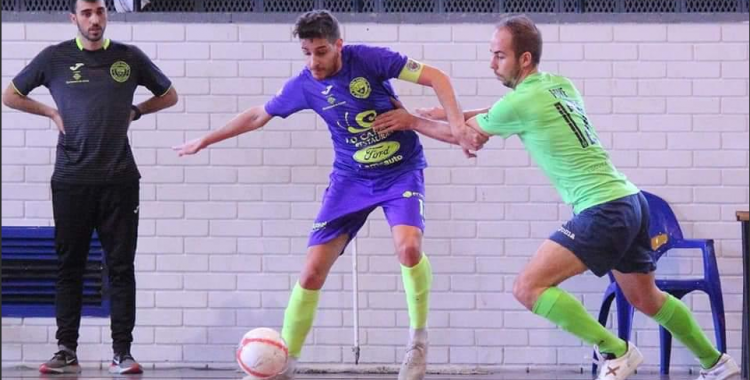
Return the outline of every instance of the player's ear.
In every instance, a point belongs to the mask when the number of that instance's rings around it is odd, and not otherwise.
[[[340,52],[342,50],[343,44],[343,39],[339,38],[340,39],[337,39],[334,45],[335,45],[336,49]]]
[[[521,66],[524,67],[529,67],[533,65],[532,60],[532,56],[530,52],[524,52],[521,56]]]
[[[77,25],[76,19],[76,15],[73,13],[69,13],[69,18],[72,23]]]

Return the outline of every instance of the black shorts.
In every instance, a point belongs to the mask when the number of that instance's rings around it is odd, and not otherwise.
[[[576,215],[557,230],[549,238],[573,252],[595,275],[601,277],[613,269],[625,273],[650,273],[656,269],[649,233],[649,206],[644,196],[640,193],[621,198],[588,208]]]

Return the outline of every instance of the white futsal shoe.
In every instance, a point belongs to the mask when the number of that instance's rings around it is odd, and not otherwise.
[[[740,375],[740,370],[736,362],[727,354],[722,354],[718,362],[710,369],[704,369],[700,371],[700,376],[695,380],[718,380],[739,379]]]
[[[428,340],[427,339],[427,329],[417,329],[415,330],[411,330],[411,340],[407,348],[399,373],[398,380],[423,380],[426,373]]]
[[[637,367],[644,359],[642,354],[633,343],[628,342],[628,350],[624,355],[619,358],[611,359],[606,359],[603,354],[599,353],[597,348],[597,354],[599,358],[598,362],[599,368],[599,374],[596,380],[623,380],[635,372]]]

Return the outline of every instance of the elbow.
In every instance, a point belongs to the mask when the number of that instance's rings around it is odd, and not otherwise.
[[[13,98],[16,94],[11,91],[13,90],[7,89],[3,92],[2,97],[2,102],[5,106],[10,107],[12,107],[13,102]]]
[[[436,69],[436,74],[434,79],[433,80],[433,87],[450,86],[450,77],[444,72],[442,70]]]
[[[172,88],[169,93],[168,106],[169,107],[176,105],[179,99],[179,97],[177,91],[173,88]]]
[[[441,70],[435,67],[429,66],[425,66],[421,75],[418,83],[422,85],[431,87],[434,89],[438,88],[445,84],[449,84],[450,82],[449,76]]]

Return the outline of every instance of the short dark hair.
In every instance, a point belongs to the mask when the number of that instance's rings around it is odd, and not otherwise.
[[[77,1],[79,0],[69,0],[69,6],[70,12],[71,14],[75,14],[77,10]],[[98,1],[99,0],[82,0],[89,3],[94,3]]]
[[[542,53],[542,34],[531,19],[524,15],[507,15],[502,17],[500,21],[497,25],[497,29],[507,29],[512,36],[512,45],[518,59],[525,52],[531,53],[533,65],[539,65]]]
[[[339,24],[336,18],[327,10],[313,10],[301,15],[297,20],[292,34],[300,39],[307,39],[324,38],[333,43],[340,38],[340,33]]]

